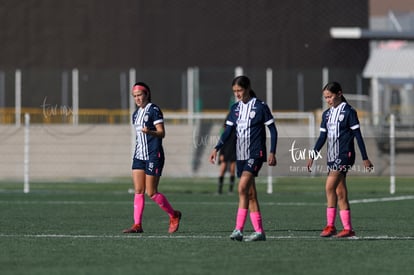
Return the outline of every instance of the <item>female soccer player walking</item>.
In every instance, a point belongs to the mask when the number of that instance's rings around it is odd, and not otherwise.
[[[173,233],[177,231],[181,217],[181,212],[174,210],[164,195],[158,192],[158,186],[164,164],[164,153],[162,144],[162,140],[165,136],[165,132],[163,114],[160,108],[151,102],[151,92],[149,86],[142,82],[138,82],[133,86],[132,95],[135,101],[137,108],[132,117],[132,122],[135,128],[136,134],[136,143],[132,166],[132,177],[135,191],[134,200],[134,210],[133,215],[134,219],[134,223],[132,227],[123,231],[125,233],[143,233],[142,223],[142,219],[145,203],[145,193],[165,211],[169,215],[170,220],[168,233]]]
[[[237,76],[232,83],[232,89],[238,102],[232,105],[231,109],[226,121],[227,126],[222,134],[218,143],[211,153],[210,158],[211,163],[215,164],[217,153],[228,140],[233,127],[236,131],[237,141],[236,146],[237,164],[237,175],[239,178],[238,190],[239,194],[239,203],[236,218],[236,224],[233,232],[230,236],[231,240],[243,241],[243,231],[248,212],[250,210],[250,218],[254,228],[254,233],[245,239],[247,241],[265,241],[266,239],[262,223],[262,218],[258,201],[255,180],[258,173],[266,159],[266,125],[271,133],[271,146],[269,156],[267,161],[269,166],[275,166],[277,162],[275,157],[277,138],[277,132],[273,116],[268,106],[263,102],[256,98],[255,94],[251,88],[250,79],[245,76]]]
[[[341,85],[336,82],[330,82],[323,89],[323,96],[330,109],[323,111],[320,129],[320,135],[315,145],[314,150],[319,152],[327,140],[327,162],[328,174],[325,187],[327,202],[327,206],[326,215],[327,223],[320,235],[322,237],[329,237],[334,236],[339,238],[355,236],[351,221],[351,214],[346,183],[346,176],[348,171],[354,165],[355,159],[354,138],[356,139],[360,150],[365,168],[370,172],[373,166],[368,157],[364,141],[360,129],[359,119],[355,110],[347,102],[343,95]],[[337,204],[340,208],[339,214],[343,225],[343,230],[337,234],[335,222],[337,211]],[[309,159],[307,166],[310,172],[313,163],[313,159]]]

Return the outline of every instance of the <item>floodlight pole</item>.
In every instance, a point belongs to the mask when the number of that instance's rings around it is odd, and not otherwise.
[[[29,152],[30,138],[29,134],[30,130],[30,115],[27,113],[25,113],[25,122],[24,141],[24,188],[23,192],[25,193],[29,193],[30,189],[29,180]]]
[[[72,71],[72,106],[73,122],[72,120],[73,125],[78,125],[79,119],[79,70],[76,68],[75,67]]]
[[[135,129],[133,125],[134,123],[132,120],[132,115],[136,108],[136,106],[134,98],[131,96],[129,96],[129,109],[130,113],[129,116],[131,120],[129,122],[131,126],[131,150],[132,154],[134,153],[135,149],[136,137],[136,133]],[[136,82],[136,69],[132,68],[130,68],[129,71],[129,89],[132,89],[133,86]]]
[[[395,192],[396,187],[395,182],[395,115],[391,113],[390,118],[390,130],[389,134],[390,140],[390,194],[394,194]]]
[[[269,108],[272,113],[273,110],[273,83],[273,72],[271,68],[267,68],[266,71],[266,101]],[[273,183],[272,170],[271,166],[268,166],[267,188],[267,194],[272,194],[273,192]]]
[[[329,81],[329,69],[327,67],[323,67],[322,72],[322,83],[321,90]],[[327,107],[328,106],[325,100],[321,96],[322,104],[322,110],[325,110]]]
[[[188,125],[192,128],[193,128],[194,106],[194,98],[195,94],[194,83],[195,79],[194,78],[194,68],[191,67],[187,69],[187,107],[188,121]]]
[[[20,119],[21,113],[21,86],[22,76],[21,69],[20,71],[19,69],[15,71],[15,125],[18,127],[20,127],[21,123],[21,117]]]

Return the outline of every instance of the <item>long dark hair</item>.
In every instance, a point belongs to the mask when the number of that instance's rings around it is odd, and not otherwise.
[[[233,79],[232,83],[232,87],[235,85],[237,85],[247,90],[249,90],[249,93],[250,97],[257,97],[254,91],[252,90],[251,85],[250,79],[246,76],[245,76],[241,75],[243,76],[238,76]]]
[[[145,88],[144,92],[146,93],[148,97],[148,101],[151,102],[151,91],[149,87],[146,83],[142,82],[138,82],[133,85],[135,86],[143,86]]]
[[[339,94],[337,93],[342,92],[341,101],[343,102],[347,102],[347,101],[343,95],[343,93],[341,85],[337,82],[333,81],[334,82],[330,82],[323,87],[322,91],[326,91],[325,90],[332,92],[330,93]]]

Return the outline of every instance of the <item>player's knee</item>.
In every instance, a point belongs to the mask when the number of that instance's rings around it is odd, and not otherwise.
[[[240,183],[239,182],[238,189],[239,193],[248,194],[249,192],[249,188],[246,184]]]
[[[345,192],[342,190],[337,190],[336,194],[337,196],[338,201],[339,203],[343,203],[347,201],[347,196],[346,192]]]

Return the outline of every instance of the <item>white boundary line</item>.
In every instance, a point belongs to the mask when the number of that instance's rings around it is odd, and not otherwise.
[[[411,200],[414,199],[414,195],[408,195],[406,196],[389,197],[379,198],[364,199],[356,200],[351,200],[350,202],[351,204],[362,203],[382,202],[395,201],[407,200]]]
[[[71,239],[145,239],[212,239],[229,239],[228,236],[206,235],[147,235],[143,234],[133,235],[81,235],[59,234],[24,234],[20,235],[16,234],[0,234],[0,238],[31,238],[35,239],[37,238],[42,239],[40,238]],[[352,237],[346,239],[355,240],[414,240],[414,236],[388,236],[370,236]],[[318,236],[266,236],[267,239],[284,240],[315,240],[317,239],[322,240],[333,239],[340,240],[335,238],[322,238]]]
[[[151,239],[228,239],[228,236],[198,235],[144,235],[146,234],[138,235],[81,235],[59,234],[0,234],[0,238],[58,238],[65,239],[63,238],[80,239],[84,238],[99,239],[138,239],[142,238]],[[118,203],[124,204],[131,202],[108,201],[30,201],[0,201],[0,203],[27,204],[97,204]],[[406,196],[390,197],[366,199],[352,200],[349,202],[352,204],[366,203],[385,202],[393,201],[410,200],[414,199],[414,195],[408,195]],[[414,236],[364,236],[360,237],[353,237],[347,239],[358,240],[414,240]],[[306,240],[325,239],[318,236],[266,236],[267,239],[284,240]],[[266,205],[303,206],[316,205],[320,205],[324,203],[284,202],[286,203],[278,203],[268,202],[262,204]],[[231,205],[236,203],[226,202],[179,202],[179,204],[226,204]]]
[[[16,200],[12,201],[6,200],[0,200],[0,204],[4,203],[9,204],[47,204],[70,205],[86,205],[90,204],[92,205],[96,204],[100,205],[107,204],[132,204],[128,201],[58,201],[60,200],[52,201],[40,201],[36,200],[32,201],[26,201]],[[404,196],[389,197],[377,198],[370,198],[364,199],[350,200],[351,205],[352,204],[371,203],[410,200],[414,200],[414,195],[408,195]],[[262,202],[261,205],[291,206],[310,206],[325,205],[325,202],[265,202]],[[178,201],[174,204],[189,205],[195,204],[200,205],[208,205],[212,204],[217,205],[234,205],[238,202],[220,202],[216,201],[194,202],[188,202]]]

